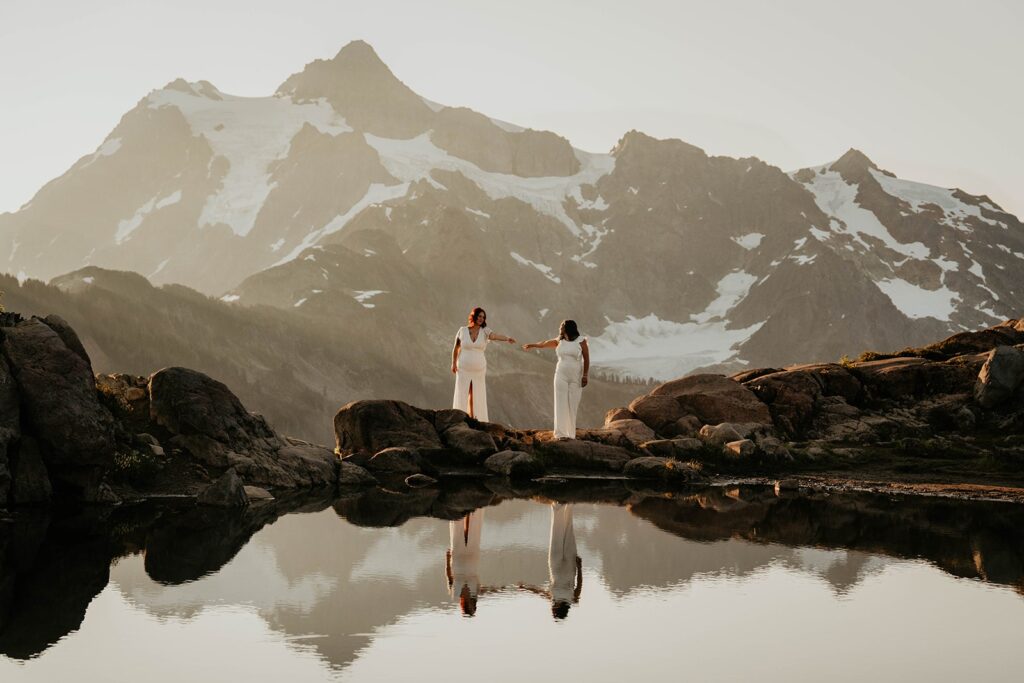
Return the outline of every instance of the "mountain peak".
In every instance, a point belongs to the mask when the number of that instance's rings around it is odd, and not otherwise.
[[[353,40],[342,47],[332,61],[336,63],[349,64],[378,65],[385,66],[383,62],[372,46],[364,40]]]
[[[848,167],[867,168],[872,168],[878,170],[878,166],[868,157],[862,152],[854,148],[850,148],[838,159],[831,165],[835,166],[840,165]]]

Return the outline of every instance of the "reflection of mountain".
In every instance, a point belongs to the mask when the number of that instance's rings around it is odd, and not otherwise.
[[[417,613],[455,609],[445,581],[445,553],[449,543],[449,522],[477,506],[485,506],[479,574],[483,592],[476,616],[486,619],[524,584],[543,587],[548,581],[548,540],[551,527],[551,500],[575,500],[575,537],[587,578],[580,603],[599,602],[606,591],[623,606],[658,589],[680,590],[704,577],[749,577],[773,566],[794,569],[844,593],[895,557],[924,559],[957,576],[974,577],[1024,590],[1024,510],[1016,506],[931,499],[899,500],[856,494],[809,497],[776,497],[763,488],[709,489],[675,497],[629,493],[617,483],[602,482],[595,488],[541,487],[535,500],[503,500],[478,485],[439,491],[385,492],[378,490],[336,501],[332,510],[321,500],[299,508],[300,501],[254,509],[242,515],[220,515],[205,510],[144,508],[0,526],[0,653],[27,658],[81,625],[87,605],[109,580],[130,603],[156,616],[199,621],[212,605],[239,605],[255,612],[271,630],[338,667],[348,666],[381,630],[392,629]],[[390,506],[396,526],[382,526],[381,508]],[[306,514],[279,515],[290,509]]]

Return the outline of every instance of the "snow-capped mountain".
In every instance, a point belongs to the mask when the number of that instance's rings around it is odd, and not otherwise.
[[[23,277],[50,278],[89,264],[140,272],[156,283],[181,282],[237,304],[267,304],[310,316],[328,316],[383,331],[379,342],[400,352],[406,334],[430,340],[416,348],[424,363],[436,363],[469,306],[483,304],[500,330],[523,338],[552,336],[561,318],[574,317],[590,335],[596,365],[609,376],[667,379],[699,368],[783,363],[808,357],[829,360],[870,347],[888,350],[1019,314],[1024,300],[1024,234],[1021,223],[987,198],[896,179],[854,149],[832,164],[788,174],[755,158],[712,157],[690,144],[628,132],[608,155],[582,152],[554,133],[523,129],[463,108],[444,107],[425,99],[399,81],[366,43],[355,42],[287,79],[272,97],[233,98],[208,83],[176,81],[144,97],[94,152],[45,187],[21,211],[0,216],[0,262]]]

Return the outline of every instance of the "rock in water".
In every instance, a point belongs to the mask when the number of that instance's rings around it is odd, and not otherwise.
[[[488,470],[504,475],[512,479],[531,479],[543,475],[544,471],[543,464],[533,455],[520,451],[506,450],[488,457],[484,464]]]
[[[229,468],[224,474],[200,493],[197,498],[197,504],[229,508],[241,508],[249,505],[249,499],[242,481],[233,468]]]
[[[368,471],[364,468],[356,464],[350,462],[342,461],[340,464],[338,483],[344,486],[353,486],[372,485],[377,483],[376,478]]]
[[[420,488],[433,485],[437,483],[437,480],[432,477],[421,473],[417,473],[406,477],[404,481],[410,488]]]
[[[677,483],[693,481],[701,478],[699,472],[690,465],[683,463],[671,458],[652,456],[644,456],[629,461],[623,469],[623,474],[627,476],[642,479],[654,479]]]
[[[986,408],[994,408],[1009,400],[1024,382],[1024,351],[1016,347],[1008,346],[999,346],[991,351],[978,376],[974,389],[974,396],[978,403]]]
[[[413,449],[401,447],[389,447],[377,452],[367,463],[365,468],[374,473],[411,475],[423,472],[425,465],[420,455]]]

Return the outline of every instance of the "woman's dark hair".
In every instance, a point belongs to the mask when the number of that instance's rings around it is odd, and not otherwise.
[[[558,601],[551,604],[552,616],[557,620],[561,620],[567,618],[570,608],[570,603],[565,601]]]
[[[560,326],[559,339],[564,339],[570,341],[575,341],[580,336],[578,330],[577,323],[573,320],[563,320]]]
[[[482,314],[484,315],[485,319],[481,327],[487,327],[486,318],[486,314],[485,310],[480,307],[474,307],[469,314],[467,322],[471,326],[476,324],[477,318]]]

